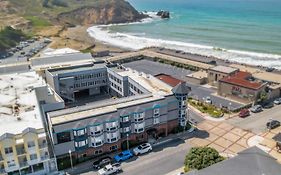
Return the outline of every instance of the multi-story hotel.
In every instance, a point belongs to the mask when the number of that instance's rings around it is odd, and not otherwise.
[[[54,90],[58,94],[67,102],[60,109],[44,111],[46,115],[48,128],[54,152],[57,158],[69,156],[68,153],[71,152],[73,157],[77,158],[84,157],[90,157],[120,149],[122,144],[128,140],[136,142],[143,142],[158,136],[165,136],[177,127],[186,125],[186,98],[190,90],[185,83],[181,83],[173,87],[150,75],[125,68],[119,65],[107,65],[103,63],[91,63],[93,64],[80,65],[46,70],[45,76],[48,83]],[[41,104],[50,105],[53,103],[47,103],[42,99]],[[56,107],[59,105],[52,105]]]
[[[47,136],[45,131],[41,114],[39,109],[39,105],[37,102],[35,90],[36,87],[44,85],[44,81],[34,72],[30,72],[26,73],[1,75],[0,82],[0,174],[47,174],[53,171],[56,171],[56,163],[55,159],[51,159],[48,147]]]

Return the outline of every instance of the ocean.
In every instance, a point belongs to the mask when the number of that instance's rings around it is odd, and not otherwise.
[[[88,29],[89,34],[97,39],[106,43],[125,48],[135,50],[152,46],[165,47],[208,56],[214,56],[228,61],[264,66],[273,67],[281,70],[281,0],[128,0],[138,11],[144,11],[152,17],[142,21],[129,24],[125,24],[101,26],[94,26]],[[171,19],[161,19],[155,15],[158,10],[169,10],[171,14]]]

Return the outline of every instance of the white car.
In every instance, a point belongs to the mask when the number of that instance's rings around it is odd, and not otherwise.
[[[208,96],[207,98],[206,96],[205,103],[212,104],[212,101],[210,97]]]
[[[122,170],[121,165],[118,163],[114,163],[116,164],[109,164],[107,165],[103,168],[98,171],[98,174],[101,175],[109,175],[121,172]]]
[[[133,153],[136,155],[138,155],[146,153],[152,151],[152,147],[151,144],[147,143],[143,143],[145,144],[142,144],[137,147],[133,149]]]
[[[274,100],[274,104],[279,105],[281,104],[281,98],[276,99]]]

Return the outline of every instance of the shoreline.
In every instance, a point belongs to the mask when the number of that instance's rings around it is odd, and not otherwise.
[[[115,54],[127,52],[134,52],[134,49],[127,49],[122,47],[116,46],[112,44],[100,41],[95,38],[88,33],[87,29],[94,26],[75,26],[77,27],[67,28],[63,29],[57,36],[50,36],[53,41],[50,45],[50,47],[56,49],[68,47],[79,51],[88,50],[92,52],[96,52],[101,51],[108,50],[112,53]],[[138,50],[143,50],[148,49],[156,51],[160,53],[176,56],[182,58],[205,63],[209,62],[214,61],[219,65],[224,65],[228,66],[232,65],[236,65],[259,69],[264,71],[268,67],[241,63],[234,61],[229,61],[216,57],[212,56],[208,56],[181,51],[171,48],[166,48],[160,47],[154,46],[156,47],[148,47]],[[276,69],[272,72],[276,73],[281,74],[281,70]]]

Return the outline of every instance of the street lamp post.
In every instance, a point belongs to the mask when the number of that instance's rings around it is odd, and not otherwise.
[[[127,150],[129,150],[129,138],[128,140],[129,134],[128,133],[126,134],[127,138]]]
[[[229,112],[229,119],[231,116],[231,107],[232,103],[230,102],[228,107],[229,109],[228,108]]]
[[[72,153],[71,150],[69,150],[69,154],[71,166],[71,169],[73,169],[72,154],[70,153]]]

